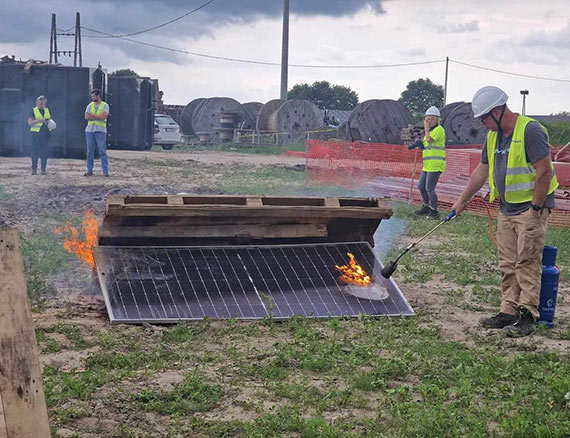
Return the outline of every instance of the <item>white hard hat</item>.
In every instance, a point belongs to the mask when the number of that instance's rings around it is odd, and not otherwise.
[[[47,126],[50,131],[54,130],[57,126],[55,121],[53,119],[49,119],[47,123]]]
[[[485,86],[477,91],[474,95],[472,101],[472,108],[475,118],[478,118],[488,113],[495,108],[503,105],[508,101],[508,96],[504,91],[497,87],[493,86]]]
[[[425,114],[426,116],[431,115],[439,117],[441,117],[440,112],[438,108],[434,106],[432,106],[428,108]]]

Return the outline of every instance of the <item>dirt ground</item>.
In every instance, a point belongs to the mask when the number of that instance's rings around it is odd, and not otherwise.
[[[106,197],[112,194],[177,194],[181,193],[204,194],[216,194],[216,190],[210,189],[212,181],[223,177],[225,171],[235,166],[293,168],[306,165],[304,159],[282,155],[266,155],[231,153],[184,153],[152,151],[108,151],[110,162],[110,178],[103,178],[98,161],[92,177],[82,177],[85,170],[85,161],[70,159],[49,159],[47,175],[31,176],[29,158],[14,158],[0,157],[0,184],[8,193],[11,199],[0,200],[0,220],[10,225],[26,230],[39,215],[60,215],[81,213],[89,207],[97,214],[103,214]]]

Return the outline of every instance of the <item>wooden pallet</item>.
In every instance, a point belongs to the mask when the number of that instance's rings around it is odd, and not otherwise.
[[[286,197],[234,196],[140,195],[136,196],[112,196],[107,199],[105,217],[99,235],[99,245],[203,244],[217,243],[228,244],[259,243],[296,243],[307,242],[372,241],[372,235],[382,220],[392,216],[391,202],[380,199],[354,198]]]

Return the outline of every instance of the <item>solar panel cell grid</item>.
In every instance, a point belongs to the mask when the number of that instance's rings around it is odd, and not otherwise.
[[[374,315],[412,315],[413,311],[395,283],[380,276],[382,265],[375,257],[369,243],[265,246],[221,247],[176,247],[154,248],[132,247],[95,247],[97,267],[111,322],[170,322],[208,318],[222,319],[227,318],[250,319],[263,318],[271,314],[276,319],[286,319],[296,315],[311,317]],[[348,251],[355,255],[357,262],[372,276],[372,289],[340,283],[335,265],[346,264]],[[368,299],[375,288],[384,292],[383,299]]]

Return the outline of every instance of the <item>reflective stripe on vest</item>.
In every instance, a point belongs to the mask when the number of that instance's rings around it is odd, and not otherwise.
[[[90,110],[91,114],[99,115],[103,114],[106,103],[103,101],[101,101],[96,111],[95,108],[95,103],[91,102]],[[107,123],[106,120],[89,120],[87,125],[94,125],[99,126],[106,127]]]
[[[430,135],[434,141],[433,143],[428,143],[425,136],[423,138],[423,142],[424,148],[422,152],[423,162],[423,166],[422,170],[428,172],[441,172],[445,171],[446,160],[445,135],[445,130],[440,124],[430,131]]]
[[[44,118],[51,118],[51,116],[48,107],[44,108],[44,116],[42,116],[37,106],[33,108],[33,109],[35,120],[38,120]],[[43,124],[43,122],[39,122],[31,126],[30,131],[33,132],[39,132]]]
[[[509,203],[521,203],[533,201],[536,176],[536,170],[532,164],[527,162],[525,148],[525,129],[528,123],[535,120],[525,116],[519,115],[517,118],[512,138],[508,155],[505,182],[505,201]],[[487,135],[487,152],[489,167],[489,186],[491,190],[490,197],[490,203],[500,195],[499,194],[494,181],[494,161],[498,135],[496,131],[489,131]],[[553,164],[551,162],[551,179],[548,194],[550,194],[558,187],[558,183],[555,173]]]

